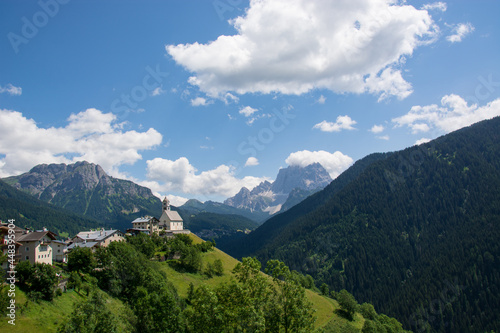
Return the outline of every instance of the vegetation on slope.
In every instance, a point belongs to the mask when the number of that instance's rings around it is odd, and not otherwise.
[[[80,231],[101,226],[97,221],[83,217],[61,208],[52,205],[35,198],[32,196],[15,189],[0,180],[0,216],[6,219],[15,219],[17,226],[24,227],[30,227],[35,230],[39,230],[45,227],[58,234],[73,235]]]
[[[17,291],[16,299],[18,306],[15,326],[8,325],[7,320],[0,322],[0,330],[7,329],[12,332],[96,332],[137,332],[206,332],[210,328],[215,332],[232,332],[243,331],[244,327],[267,328],[271,332],[283,332],[287,326],[289,332],[339,332],[359,332],[370,319],[363,317],[363,307],[357,305],[352,318],[346,318],[339,296],[338,302],[310,290],[305,290],[295,278],[296,274],[279,261],[272,261],[267,265],[269,276],[259,271],[260,264],[256,259],[247,258],[241,263],[193,235],[189,235],[165,242],[165,239],[136,238],[127,242],[112,243],[108,248],[103,248],[94,253],[83,248],[71,253],[69,266],[57,269],[64,277],[69,277],[68,292],[57,292],[51,302],[40,299],[29,300],[24,291]],[[201,264],[196,272],[180,255],[164,262],[152,261],[143,253],[152,253],[155,258],[176,252],[191,253],[188,248],[197,249],[201,255]],[[221,261],[222,271],[220,275],[209,275],[206,269],[217,261]],[[21,287],[32,296],[31,283]],[[389,323],[396,332],[401,332],[394,323]],[[151,241],[156,244],[153,253],[149,245]]]
[[[372,303],[380,310],[401,320],[405,326],[419,332],[484,332],[500,327],[500,242],[500,117],[452,133],[426,144],[395,153],[383,160],[373,162],[339,191],[329,196],[327,190],[317,195],[327,196],[319,206],[316,200],[307,200],[290,210],[287,222],[283,221],[284,214],[268,221],[241,243],[245,249],[239,255],[256,254],[262,262],[270,258],[282,260],[293,269],[312,276],[320,283],[325,283],[334,290],[346,289],[358,299]],[[266,237],[257,242],[258,248],[250,244],[260,236]],[[261,228],[266,230],[267,236],[262,236]]]
[[[231,238],[238,234],[244,235],[246,231],[254,230],[258,225],[256,222],[240,215],[228,214],[221,214],[205,212],[201,212],[196,214],[182,214],[185,227],[203,239],[208,240],[215,239],[217,242],[219,238]]]

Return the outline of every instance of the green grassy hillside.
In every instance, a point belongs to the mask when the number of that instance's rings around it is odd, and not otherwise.
[[[87,298],[84,293],[80,294],[71,290],[57,297],[52,302],[44,301],[40,301],[36,303],[28,300],[25,293],[17,288],[16,291],[16,306],[17,304],[15,326],[8,323],[9,317],[4,317],[0,322],[0,332],[27,333],[46,333],[57,332],[59,326],[66,321],[73,308],[74,303],[83,300]],[[120,300],[113,298],[108,298],[108,307],[116,316],[121,317],[120,313],[124,306]]]
[[[16,311],[16,326],[7,323],[7,317],[0,322],[0,332],[56,332],[59,326],[67,320],[73,309],[73,305],[77,302],[85,300],[87,297],[84,291],[76,292],[71,290],[56,297],[51,302],[43,301],[36,303],[28,300],[24,292],[17,290],[16,295],[16,303],[18,307]],[[153,264],[162,271],[166,273],[167,278],[176,288],[181,298],[186,298],[190,282],[196,287],[204,285],[214,287],[233,281],[235,278],[232,272],[238,261],[217,248],[213,250],[202,254],[202,261],[203,267],[218,260],[222,261],[224,274],[210,278],[201,273],[182,273],[175,270],[166,262],[154,262]],[[306,290],[306,297],[313,304],[316,318],[315,327],[318,332],[338,332],[342,331],[353,332],[360,332],[365,320],[359,313],[355,314],[353,321],[349,321],[336,313],[339,308],[338,302],[310,290]],[[107,297],[107,307],[117,318],[122,318],[125,305],[118,299],[111,297]],[[195,245],[203,242],[200,238],[192,233],[190,237]]]

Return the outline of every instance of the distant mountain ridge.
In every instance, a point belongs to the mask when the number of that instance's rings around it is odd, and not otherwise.
[[[130,222],[137,217],[145,215],[159,216],[161,212],[161,203],[159,198],[155,197],[149,189],[127,180],[118,179],[110,176],[98,165],[84,161],[68,165],[64,164],[37,165],[28,172],[18,176],[9,177],[2,179],[7,183],[15,188],[28,193],[41,200],[66,209],[75,213],[92,218],[114,227],[124,230],[130,226]]]
[[[194,199],[190,199],[185,203],[178,208],[186,213],[195,214],[206,212],[207,213],[225,214],[234,215],[239,215],[256,222],[261,222],[267,218],[268,214],[264,212],[252,211],[248,209],[242,209],[227,205],[223,203],[211,201],[209,200],[204,202]]]
[[[308,195],[322,189],[329,184],[332,180],[325,168],[318,163],[313,163],[305,167],[295,166],[291,166],[279,170],[278,174],[274,182],[265,181],[261,183],[251,191],[244,187],[234,196],[225,200],[224,204],[241,209],[247,209],[253,212],[266,212],[271,215],[281,211],[291,192],[297,189],[302,190],[294,192],[294,197],[293,202],[298,203]]]

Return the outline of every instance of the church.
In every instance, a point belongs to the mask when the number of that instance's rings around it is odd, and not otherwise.
[[[137,233],[142,232],[148,234],[175,234],[179,233],[188,234],[191,232],[184,229],[183,220],[177,211],[171,210],[170,201],[165,197],[162,202],[162,214],[159,219],[149,216],[141,217],[132,221],[132,228],[126,231],[130,233]]]
[[[170,203],[166,196],[162,203],[162,214],[159,220],[159,230],[172,231],[180,231],[184,230],[183,225],[183,220],[177,211],[172,211],[170,207]]]

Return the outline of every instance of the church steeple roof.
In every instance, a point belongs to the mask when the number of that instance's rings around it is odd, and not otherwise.
[[[170,211],[170,202],[166,196],[165,196],[162,203],[162,210],[165,211]]]

